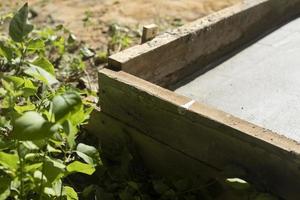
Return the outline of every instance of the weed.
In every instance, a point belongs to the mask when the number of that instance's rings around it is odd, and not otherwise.
[[[75,189],[63,181],[74,173],[90,175],[94,173],[95,167],[101,164],[97,148],[81,143],[77,144],[76,140],[81,124],[85,123],[94,107],[80,97],[88,94],[74,87],[65,80],[59,81],[56,76],[56,72],[68,70],[72,73],[85,69],[80,56],[71,57],[68,51],[74,44],[74,38],[66,41],[62,35],[66,34],[72,37],[63,27],[59,27],[55,30],[51,29],[45,29],[41,31],[34,31],[34,27],[27,22],[28,14],[28,7],[26,3],[13,17],[9,26],[9,34],[10,38],[0,41],[0,76],[1,80],[0,87],[0,131],[0,199],[79,199]],[[61,35],[56,35],[56,31],[63,31]],[[64,77],[70,76],[69,71]]]
[[[130,29],[121,26],[115,23],[112,23],[109,27],[109,34],[110,38],[108,46],[108,50],[109,54],[112,52],[118,52],[124,49],[129,47],[132,43],[133,41],[133,37],[130,36]]]

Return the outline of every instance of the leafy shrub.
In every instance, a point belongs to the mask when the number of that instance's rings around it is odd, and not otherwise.
[[[96,148],[82,143],[77,144],[76,139],[81,125],[85,123],[94,107],[81,97],[87,95],[87,91],[82,91],[73,86],[66,78],[83,71],[84,65],[80,55],[72,56],[72,49],[77,48],[74,36],[62,27],[57,27],[56,30],[46,29],[37,32],[32,25],[28,23],[28,7],[26,3],[13,17],[9,25],[9,37],[0,40],[0,133],[0,199],[79,199],[75,189],[64,181],[69,175],[74,173],[93,174],[97,165],[102,164]],[[55,35],[58,29],[69,36],[67,40],[62,36]],[[55,76],[58,70],[61,77]]]

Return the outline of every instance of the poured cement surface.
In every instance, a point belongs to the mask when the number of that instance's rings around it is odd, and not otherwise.
[[[300,143],[300,17],[277,30],[221,64],[215,68],[202,75],[197,77],[174,91],[198,101],[222,110],[235,116],[284,135],[289,138],[296,140]]]

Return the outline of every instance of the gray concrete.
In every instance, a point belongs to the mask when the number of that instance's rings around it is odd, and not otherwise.
[[[300,17],[267,36],[239,53],[203,75],[199,76],[174,91],[198,101],[222,110],[235,116],[284,135],[300,142]]]

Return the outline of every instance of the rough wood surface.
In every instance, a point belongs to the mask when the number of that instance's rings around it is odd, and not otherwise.
[[[300,13],[300,0],[250,0],[223,10],[198,20],[193,23],[189,24],[178,29],[158,36],[150,42],[136,46],[111,56],[109,59],[109,67],[113,69],[120,69],[156,84],[166,87],[172,87],[173,84],[196,71],[204,72],[215,66],[214,62],[238,49],[268,32],[294,17]]]
[[[116,72],[106,69],[102,69],[99,74],[100,96],[100,104],[103,112],[108,114],[142,132],[150,137],[175,149],[218,170],[224,170],[233,166],[237,166],[247,173],[246,178],[261,186],[267,187],[272,191],[288,199],[298,199],[300,180],[300,147],[297,143],[270,131],[244,121],[225,113],[195,102],[189,103],[191,100],[131,75],[124,72]]]
[[[155,24],[149,24],[151,25],[147,25],[143,27],[143,30],[141,42],[142,44],[151,40],[157,36],[159,29],[157,25]]]
[[[95,110],[92,114],[89,122],[86,127],[89,133],[93,134],[99,138],[101,143],[107,145],[114,146],[117,144],[131,144],[133,152],[137,152],[141,158],[149,169],[156,173],[167,177],[176,178],[176,177],[181,178],[192,177],[200,175],[204,182],[212,178],[221,178],[225,175],[220,172],[222,171],[209,167],[202,163],[163,143],[159,142],[134,128],[127,125],[104,113],[99,110]]]
[[[181,83],[181,87],[175,90],[176,93],[189,97],[197,101],[211,106],[255,124],[279,133],[300,143],[300,79],[300,61],[299,57],[300,49],[300,18],[297,18],[257,42],[219,65],[215,68],[199,76],[196,72],[193,76]]]

